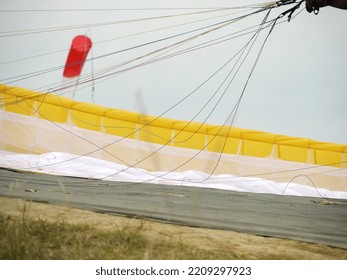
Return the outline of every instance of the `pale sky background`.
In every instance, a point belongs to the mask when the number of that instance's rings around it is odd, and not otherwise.
[[[221,22],[239,16],[234,12],[245,12],[239,9],[122,23],[118,21],[182,14],[208,10],[196,8],[244,6],[251,3],[265,3],[260,0],[209,0],[174,0],[170,1],[148,0],[97,0],[50,1],[0,0],[0,82],[45,92],[52,88],[60,88],[63,69],[72,39],[77,35],[84,34],[89,36],[94,44],[82,73],[83,77],[90,77],[91,73],[98,74],[101,69],[113,67],[130,59],[138,57],[207,30],[203,29],[129,51],[119,51]],[[233,123],[234,126],[317,140],[347,144],[347,11],[324,7],[317,16],[303,11],[291,21],[277,25],[270,36],[248,85]],[[94,97],[96,103],[110,107],[142,112],[151,115],[159,115],[190,93],[232,57],[250,39],[251,33],[216,45],[131,70],[103,81],[96,79]],[[210,116],[210,112],[221,95],[225,86],[195,120],[215,124],[223,124],[236,103],[268,30],[261,33],[248,58],[223,98]],[[165,115],[165,117],[187,120],[192,119],[219,87],[233,65],[232,62],[189,98]],[[260,24],[265,12],[252,16],[190,41],[170,50],[168,54]],[[84,84],[76,93],[76,100],[91,102],[92,90],[91,84]],[[58,70],[21,80],[19,75],[54,68]],[[273,9],[269,18],[275,18],[283,10]],[[143,62],[155,55],[129,64]],[[63,29],[53,32],[50,28],[59,28]],[[108,23],[99,26],[95,23]],[[110,53],[114,54],[99,58]]]

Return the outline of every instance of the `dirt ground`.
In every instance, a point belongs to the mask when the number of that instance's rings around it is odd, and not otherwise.
[[[242,259],[244,255],[251,259],[297,259],[301,260],[306,259],[347,259],[347,250],[330,247],[325,245],[308,243],[285,239],[264,237],[243,233],[219,230],[189,227],[144,220],[97,213],[90,211],[63,206],[24,201],[19,199],[0,197],[0,212],[8,215],[19,216],[23,215],[24,208],[26,217],[33,219],[40,219],[48,221],[62,221],[73,224],[86,224],[100,229],[111,230],[124,226],[135,227],[141,223],[144,230],[144,234],[151,238],[159,238],[163,240],[168,239],[172,241],[177,241],[204,249],[216,249],[231,250]]]

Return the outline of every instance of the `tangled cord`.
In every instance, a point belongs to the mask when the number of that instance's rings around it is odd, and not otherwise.
[[[290,1],[284,1],[286,2],[281,1],[279,2],[283,3],[278,5],[291,4],[297,3],[296,4],[296,5],[280,14],[278,18],[278,19],[283,17],[287,15],[288,13],[288,21],[289,23],[291,19],[293,14],[296,10],[300,8],[301,4],[306,0],[301,0],[300,2],[292,1],[288,0]],[[316,11],[317,8],[314,8],[315,11]],[[318,11],[317,13],[315,12],[315,14],[318,14]],[[318,10],[319,12],[319,7]]]

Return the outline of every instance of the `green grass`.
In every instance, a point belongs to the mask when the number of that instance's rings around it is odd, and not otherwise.
[[[0,259],[14,260],[57,259],[69,259],[73,260],[80,259],[175,259],[234,259],[237,257],[231,252],[227,252],[222,250],[203,250],[196,247],[184,244],[180,242],[171,242],[161,238],[152,239],[143,234],[143,225],[132,227],[123,227],[113,231],[105,231],[83,224],[73,225],[63,222],[55,222],[53,223],[42,220],[31,220],[26,217],[24,209],[22,217],[16,217],[0,214]]]

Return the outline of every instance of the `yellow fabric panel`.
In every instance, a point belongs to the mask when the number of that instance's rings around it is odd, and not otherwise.
[[[160,127],[164,128],[171,129],[174,127],[174,123],[172,119],[164,118],[165,117],[161,117],[159,118],[155,118],[155,120],[153,121],[151,121],[151,125]]]
[[[66,123],[68,116],[68,109],[47,103],[40,103],[37,107],[38,113],[40,118],[46,119],[50,121],[62,123]]]
[[[76,125],[81,128],[102,132],[104,130],[101,128],[101,124],[102,116],[103,118],[105,112],[105,108],[101,106],[98,106],[93,104],[76,102],[76,103],[72,104],[71,110],[70,111],[71,119],[75,125]]]
[[[34,105],[34,100],[29,98],[30,99],[20,97],[13,95],[3,94],[3,102],[5,103],[5,107],[6,111],[30,116],[34,114],[35,110]]]
[[[72,122],[77,126],[84,129],[87,129],[101,132],[101,116],[95,115],[76,110],[71,110],[70,113]]]
[[[286,145],[279,145],[279,158],[283,160],[292,161],[298,162],[307,163],[308,159],[308,151],[310,151],[306,148]]]
[[[171,129],[169,129],[161,127],[149,125],[140,129],[139,134],[139,140],[158,144],[167,145],[171,145],[170,140],[172,138],[171,133]]]
[[[71,99],[65,97],[52,94],[40,94],[35,97],[39,104],[38,106],[42,104],[47,104],[54,105],[57,107],[61,107],[65,109],[69,109],[69,108],[73,107],[74,104],[78,104],[79,103]]]
[[[239,128],[234,127],[222,126],[215,126],[209,125],[207,128],[207,132],[205,132],[209,135],[216,135],[225,137],[240,138],[241,138],[242,132],[243,130]]]
[[[129,122],[131,122],[135,124],[138,123],[139,119],[139,114],[137,113],[132,112],[118,109],[105,108],[104,114],[103,115],[108,118],[113,119]]]
[[[342,153],[338,152],[330,151],[319,150],[315,150],[316,164],[321,165],[326,165],[338,167],[344,167],[341,165],[343,165],[342,161],[343,161],[342,157]]]
[[[332,151],[340,153],[347,153],[347,146],[342,145],[338,144],[331,143],[313,142],[310,146],[315,149],[320,150]]]
[[[267,133],[251,130],[246,129],[242,129],[240,137],[241,138],[245,140],[250,140],[258,142],[270,143],[274,143],[276,142],[276,138],[277,136],[275,134]]]
[[[269,133],[264,133],[257,131],[243,129],[241,134],[242,142],[242,155],[258,157],[269,157],[273,154],[272,153],[275,143],[276,135]]]
[[[242,142],[242,155],[258,157],[269,157],[271,156],[274,144],[265,142],[243,139]]]
[[[197,124],[199,123],[190,123],[182,121],[178,121],[173,124],[174,137],[172,145],[176,147],[188,148],[193,149],[201,150],[205,148],[206,140],[206,135],[205,133],[201,134],[201,130],[206,131],[206,128],[203,128],[202,125]]]
[[[135,137],[136,131],[136,123],[121,120],[105,117],[104,116],[102,126],[105,132],[105,133],[114,135],[122,137],[126,137],[132,139],[136,138]]]
[[[339,165],[340,168],[347,168],[347,150],[346,153],[342,153],[342,158],[341,156],[342,160],[341,163]]]
[[[154,117],[139,114],[139,126],[138,139],[142,141],[171,146],[172,130],[172,123],[171,119]]]
[[[106,112],[106,108],[101,106],[88,103],[78,102],[73,102],[71,107],[74,111],[78,111],[86,113],[97,116],[104,116]]]
[[[240,139],[234,138],[229,137],[227,138],[223,136],[208,135],[208,143],[207,150],[211,152],[214,152],[221,153],[221,152],[229,154],[238,154],[240,142]]]
[[[162,117],[157,117],[149,116],[141,114],[138,114],[138,121],[139,123],[144,125],[147,124],[151,126],[153,126],[170,129],[174,127],[175,120],[174,122],[174,120]]]
[[[174,130],[174,135],[175,137],[172,144],[173,146],[178,147],[193,149],[202,150],[204,149],[206,137],[205,134],[196,133],[183,131],[178,130]]]
[[[207,129],[207,141],[208,143],[207,150],[212,152],[216,152],[220,153],[221,152],[231,154],[238,154],[239,150],[240,140],[242,132],[242,129],[234,127],[220,126],[215,126],[209,125]]]
[[[3,101],[5,104],[5,110],[12,112],[31,116],[36,114],[37,111],[42,114],[41,116],[43,119],[45,114],[49,119],[60,122],[65,122],[67,113],[65,109],[70,107],[70,105],[73,101],[70,99],[53,95],[52,94],[40,93],[24,89],[12,87],[0,87],[0,92],[4,92],[3,97]],[[53,104],[58,106],[53,107],[49,106],[46,107],[47,104]],[[64,106],[64,110],[59,108]]]
[[[56,122],[63,123],[67,122],[68,118],[69,110],[76,102],[70,99],[60,96],[49,94],[43,94],[45,95],[40,95],[36,98],[37,100],[37,110],[39,114],[39,117],[45,119]]]
[[[203,133],[205,132],[205,128],[203,128],[203,125],[198,123],[193,122],[179,121],[174,121],[173,119],[173,124],[172,128],[179,131],[181,130],[194,133],[196,132]]]
[[[297,147],[306,148],[310,148],[314,145],[315,141],[309,139],[303,138],[297,138],[285,136],[280,136],[280,135],[275,138],[275,142],[281,145],[285,145]]]
[[[210,126],[202,123],[193,122],[181,121],[171,120],[171,125],[170,122],[165,122],[169,128],[173,128],[174,130],[181,131],[190,132],[194,133],[207,134]]]

